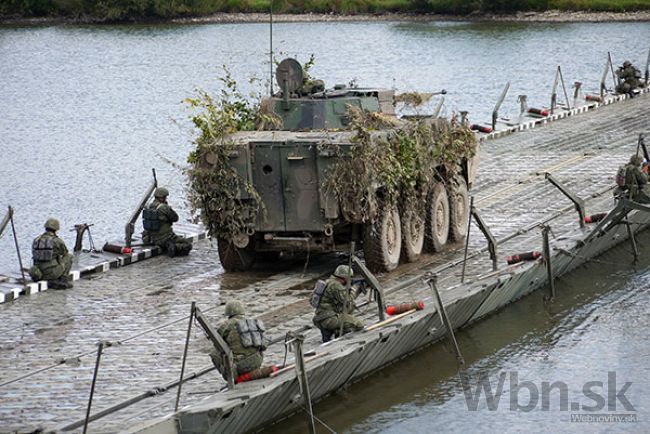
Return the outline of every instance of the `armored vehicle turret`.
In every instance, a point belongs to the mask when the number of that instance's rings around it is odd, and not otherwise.
[[[408,120],[396,117],[396,96],[394,90],[340,86],[327,89],[322,81],[307,79],[302,67],[295,59],[286,59],[278,65],[276,75],[279,92],[261,101],[262,112],[275,119],[261,130],[237,132],[226,137],[227,159],[212,157],[200,159],[204,169],[222,174],[224,190],[237,184],[234,194],[202,190],[203,216],[211,232],[217,238],[219,256],[225,271],[240,271],[249,269],[259,257],[269,258],[288,251],[329,252],[346,250],[352,239],[362,246],[367,266],[374,271],[391,271],[401,262],[415,261],[421,254],[437,252],[449,241],[459,241],[466,236],[469,209],[468,192],[476,173],[478,144],[469,129],[455,121],[423,116]]]

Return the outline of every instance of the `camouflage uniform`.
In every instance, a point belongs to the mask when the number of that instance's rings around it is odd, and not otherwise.
[[[650,187],[648,184],[648,176],[638,168],[642,162],[642,158],[638,156],[632,156],[629,163],[626,165],[625,176],[625,187],[628,193],[629,199],[640,203],[650,203]]]
[[[322,296],[318,307],[313,318],[313,323],[320,329],[338,335],[342,324],[343,326],[343,334],[363,329],[364,326],[362,321],[352,315],[354,313],[356,293],[353,289],[349,295],[346,287],[337,276],[333,275],[327,281],[326,287]],[[347,307],[344,313],[344,306]]]
[[[154,244],[160,247],[171,256],[183,256],[188,254],[192,248],[192,240],[184,238],[175,234],[172,229],[172,225],[179,220],[178,214],[168,205],[164,199],[168,194],[167,190],[163,188],[158,188],[156,192],[154,201],[146,209],[153,210],[157,211],[159,223],[159,230],[145,230],[143,233],[143,242],[149,244]]]
[[[226,307],[227,314],[230,307],[235,307],[234,315],[229,316],[228,320],[219,326],[217,332],[226,342],[232,352],[236,371],[235,376],[252,371],[261,367],[263,360],[263,351],[266,347],[244,347],[237,324],[240,321],[245,319],[243,306],[238,302],[230,302]],[[223,369],[222,362],[219,352],[215,349],[209,354],[215,366],[222,374],[225,380],[227,377],[227,372]]]
[[[626,93],[632,95],[632,91],[640,86],[640,79],[641,75],[639,70],[632,65],[629,61],[623,63],[623,67],[619,68],[616,73],[620,81],[616,89],[617,92],[622,93]]]
[[[46,231],[38,237],[34,239],[32,246],[32,252],[34,264],[28,271],[33,281],[46,280],[51,283],[52,287],[68,288],[73,286],[67,281],[74,257],[69,253],[64,241],[57,236],[55,231],[59,229],[59,222],[55,219],[48,219],[45,225]]]

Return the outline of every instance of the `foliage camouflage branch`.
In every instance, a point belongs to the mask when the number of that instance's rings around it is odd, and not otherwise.
[[[199,133],[195,140],[195,148],[187,158],[191,166],[187,173],[190,185],[190,202],[194,210],[201,210],[201,217],[212,236],[226,236],[244,232],[248,226],[254,224],[260,211],[264,211],[264,206],[256,190],[248,181],[240,177],[230,163],[231,154],[237,151],[237,146],[230,137],[234,132],[276,128],[280,125],[279,118],[268,111],[264,104],[261,104],[261,93],[253,93],[247,97],[239,91],[237,83],[224,65],[225,76],[218,78],[223,86],[218,98],[214,98],[204,90],[198,90],[198,96],[184,100],[191,108],[199,112],[191,118]],[[248,199],[242,199],[241,191],[247,192]],[[255,84],[258,80],[252,79],[250,84]]]
[[[460,162],[475,155],[476,139],[472,132],[455,118],[450,121],[444,119],[426,120],[402,120],[380,113],[370,113],[354,107],[349,107],[350,128],[353,132],[352,145],[346,154],[337,144],[323,143],[318,147],[331,149],[337,157],[322,185],[327,191],[333,191],[339,202],[344,218],[351,222],[368,222],[375,218],[379,201],[400,205],[408,203],[423,207],[433,180],[447,181],[460,170]],[[187,159],[192,166],[187,172],[190,184],[190,201],[194,209],[201,209],[202,219],[213,236],[228,237],[245,232],[248,227],[254,226],[260,211],[264,212],[264,205],[253,185],[239,176],[231,163],[231,155],[238,147],[230,136],[237,131],[266,130],[282,129],[280,118],[269,110],[269,105],[264,103],[259,92],[246,97],[238,90],[237,85],[226,68],[226,74],[220,80],[224,86],[217,99],[199,89],[197,97],[185,100],[192,107],[200,112],[191,118],[200,133],[195,140],[196,147]]]
[[[460,125],[456,117],[449,121],[440,118],[433,120],[399,120],[377,113],[368,113],[351,106],[348,112],[352,129],[356,131],[349,154],[344,156],[341,149],[336,149],[337,161],[330,170],[324,184],[325,188],[336,195],[345,218],[352,222],[362,223],[372,221],[376,216],[379,200],[391,205],[414,204],[423,207],[433,180],[447,181],[460,170],[461,162],[474,156],[478,144],[473,133],[465,126]]]

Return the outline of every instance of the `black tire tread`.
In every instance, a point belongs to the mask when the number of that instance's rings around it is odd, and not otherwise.
[[[449,185],[448,194],[450,197],[449,203],[450,207],[450,226],[449,237],[451,242],[459,242],[464,241],[467,234],[467,226],[469,215],[469,194],[466,181],[462,176],[456,176]],[[465,204],[466,210],[466,214],[462,221],[456,221],[455,202],[453,199],[453,195],[460,194],[464,194],[467,199]]]
[[[363,236],[363,246],[364,256],[367,268],[373,273],[382,272],[389,272],[397,267],[390,265],[383,253],[382,242],[379,235],[379,228],[386,212],[391,210],[380,207],[378,214],[373,223],[366,224]]]
[[[434,201],[434,196],[437,194],[446,194],[446,190],[441,182],[438,182],[431,190],[427,199],[426,210],[425,237],[425,251],[429,253],[436,253],[441,251],[446,243],[440,243],[431,236],[433,230],[432,227],[434,223],[431,208]],[[449,212],[449,201],[447,197],[448,210]]]
[[[230,241],[224,238],[217,238],[218,248],[218,254],[222,265],[225,271],[230,272],[239,272],[249,270],[253,265],[255,261],[255,253],[254,246],[252,241],[244,250],[237,247]]]
[[[413,215],[408,213],[401,213],[400,217],[402,225],[402,250],[401,257],[404,262],[408,263],[417,261],[421,255],[424,251],[426,242],[424,243],[420,252],[416,252],[409,248],[409,244],[407,241],[409,236],[410,228],[409,222],[406,219],[406,215]]]

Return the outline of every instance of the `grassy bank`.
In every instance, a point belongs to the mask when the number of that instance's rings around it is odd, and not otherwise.
[[[586,11],[617,12],[650,10],[650,0],[302,0],[273,0],[273,12],[295,14],[304,13],[371,14],[394,13],[424,14],[429,13],[461,15],[478,14],[505,14],[526,11],[543,11],[553,9],[564,11]],[[23,17],[62,17],[87,21],[120,21],[175,18],[186,16],[196,16],[224,12],[268,12],[271,0],[1,0],[0,5],[0,17],[16,16]]]

